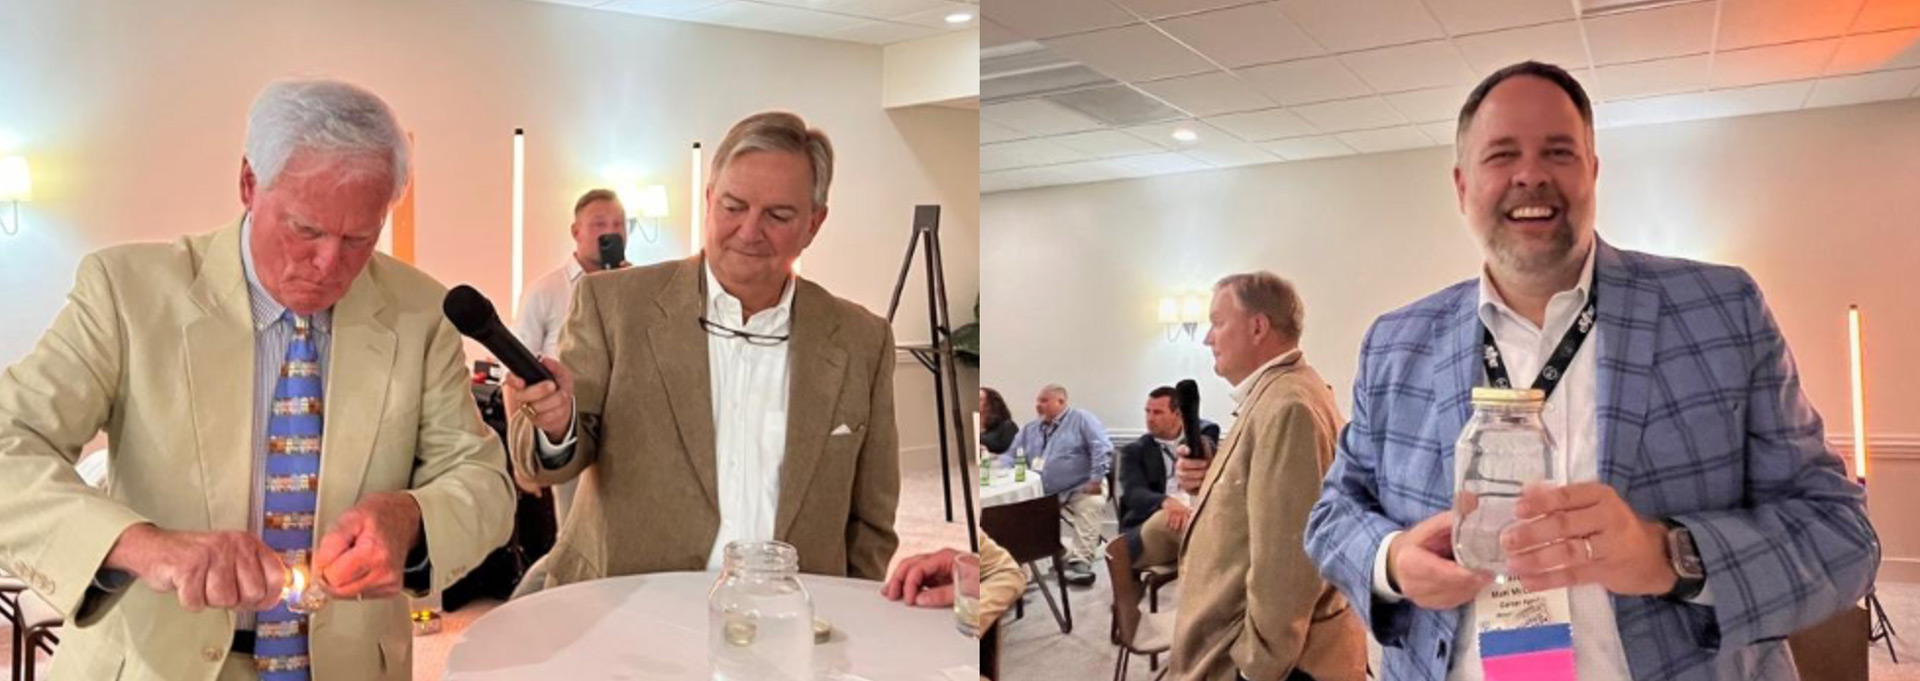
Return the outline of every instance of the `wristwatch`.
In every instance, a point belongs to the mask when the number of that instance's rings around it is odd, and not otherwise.
[[[1666,528],[1666,539],[1671,567],[1678,577],[1673,588],[1662,597],[1676,601],[1687,601],[1697,596],[1706,584],[1706,569],[1690,530],[1685,526],[1671,519],[1661,519]]]

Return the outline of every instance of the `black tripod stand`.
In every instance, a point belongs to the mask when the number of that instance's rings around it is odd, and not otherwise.
[[[1892,626],[1888,614],[1878,598],[1875,591],[1870,590],[1866,598],[1867,607],[1870,621],[1869,638],[1869,645],[1884,641],[1894,663],[1899,664],[1897,652],[1893,639],[1898,635]]]
[[[964,453],[973,451],[971,435],[964,426],[959,392],[958,366],[955,357],[939,236],[939,205],[920,205],[915,207],[911,236],[892,295],[887,317],[890,323],[896,314],[917,249],[923,242],[927,283],[930,343],[926,345],[903,346],[925,367],[934,374],[935,420],[938,432],[946,521],[954,521],[952,487],[955,470],[961,480],[970,547],[975,552],[979,551],[971,482]],[[949,470],[949,441],[947,416],[951,419],[953,438],[960,445]]]

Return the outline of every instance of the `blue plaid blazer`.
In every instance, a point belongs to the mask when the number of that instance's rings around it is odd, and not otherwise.
[[[1846,477],[1842,460],[1824,444],[1822,421],[1801,390],[1791,354],[1754,281],[1743,270],[1619,250],[1599,241],[1596,263],[1600,477],[1644,517],[1672,518],[1690,528],[1705,562],[1715,606],[1676,603],[1655,597],[1612,597],[1626,653],[1634,679],[1733,680],[1797,678],[1784,637],[1823,620],[1864,596],[1880,563],[1880,544],[1866,516],[1863,490]],[[1354,390],[1353,411],[1307,528],[1307,551],[1325,578],[1344,592],[1385,650],[1383,679],[1444,680],[1461,611],[1436,612],[1372,597],[1374,555],[1386,535],[1451,508],[1454,441],[1470,415],[1469,389],[1482,382],[1477,283],[1470,279],[1377,319],[1364,341]]]

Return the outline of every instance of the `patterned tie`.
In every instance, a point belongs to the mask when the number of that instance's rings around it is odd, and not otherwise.
[[[294,328],[294,335],[275,386],[268,425],[268,443],[262,525],[263,541],[290,566],[308,564],[313,541],[322,430],[322,384],[317,352],[311,339],[309,317],[292,315]],[[284,601],[271,610],[257,615],[255,663],[263,681],[307,681],[309,677],[308,617],[288,610]]]

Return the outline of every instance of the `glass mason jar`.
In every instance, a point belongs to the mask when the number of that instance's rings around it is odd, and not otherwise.
[[[798,577],[798,556],[795,547],[778,541],[735,541],[725,547],[723,571],[709,593],[709,657],[713,681],[800,681],[812,678],[813,610],[810,596]]]
[[[1544,391],[1533,389],[1509,389],[1477,387],[1472,390],[1473,414],[1456,443],[1453,544],[1456,562],[1464,567],[1493,574],[1501,582],[1507,578],[1506,553],[1500,543],[1501,532],[1516,521],[1514,508],[1526,483],[1553,480],[1552,441],[1540,417],[1545,398]]]

